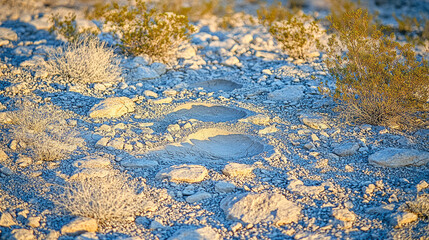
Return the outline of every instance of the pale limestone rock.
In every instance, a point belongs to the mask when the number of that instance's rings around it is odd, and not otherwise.
[[[111,163],[109,159],[107,158],[95,155],[90,155],[75,161],[74,160],[73,166],[79,168],[107,168],[111,166]]]
[[[183,182],[194,183],[203,181],[206,176],[207,176],[208,172],[208,171],[204,166],[183,164],[184,165],[178,165],[172,166],[166,169],[162,170],[156,175],[156,179],[162,179],[166,178],[173,182]]]
[[[348,209],[342,209],[336,208],[332,210],[332,215],[337,219],[341,221],[348,222],[354,222],[356,219],[356,215]]]
[[[151,101],[155,104],[167,104],[172,102],[174,100],[170,97],[168,97],[164,98]]]
[[[35,228],[39,227],[40,225],[40,223],[41,217],[29,217],[28,220],[28,226]]]
[[[113,118],[120,117],[127,113],[132,112],[134,111],[135,107],[135,103],[130,99],[126,97],[111,97],[113,98],[108,98],[93,106],[89,112],[89,116],[92,118]]]
[[[220,193],[226,193],[233,192],[236,188],[236,186],[232,183],[227,182],[223,181],[222,181],[215,183],[215,190]]]
[[[247,118],[248,121],[253,124],[257,125],[268,126],[270,123],[271,118],[265,115],[259,114],[258,115],[252,116]]]
[[[0,39],[12,41],[17,41],[18,39],[18,35],[12,30],[8,28],[0,27]]]
[[[283,195],[275,193],[244,193],[227,197],[221,201],[220,206],[225,213],[226,217],[231,220],[240,221],[251,224],[266,223],[272,223],[278,225],[283,225],[298,221],[302,209],[294,203],[286,199]]]
[[[18,225],[17,224],[14,220],[11,214],[6,212],[2,213],[0,211],[0,226],[5,227],[9,227],[14,225]]]
[[[66,225],[64,225],[61,229],[61,234],[73,235],[77,235],[86,232],[96,232],[98,227],[97,222],[95,219],[93,219],[85,217],[78,217]]]
[[[9,159],[9,157],[4,151],[0,149],[0,162],[3,162]]]
[[[320,130],[329,128],[329,126],[327,118],[323,116],[316,114],[304,114],[300,116],[300,119],[302,123],[311,128]]]
[[[350,142],[348,143],[343,143],[333,149],[333,152],[337,155],[341,157],[344,157],[353,155],[358,151],[360,146],[359,145],[358,143],[354,143]]]
[[[160,77],[160,75],[156,70],[151,68],[147,66],[138,66],[130,71],[129,77],[130,79],[135,81],[147,80],[158,78]]]
[[[113,170],[107,169],[87,168],[83,168],[85,169],[80,169],[76,171],[75,172],[70,178],[70,180],[74,181],[77,180],[81,180],[93,178],[99,177],[97,178],[102,178],[107,176],[113,174]]]
[[[192,195],[187,197],[186,200],[189,203],[193,203],[207,199],[211,198],[213,196],[209,193],[205,192],[198,192]]]
[[[296,102],[303,98],[304,97],[304,93],[305,87],[302,85],[291,85],[289,86],[285,86],[287,87],[272,92],[268,94],[268,98],[269,100],[280,101],[285,101]]]
[[[429,188],[429,184],[425,181],[423,180],[418,184],[416,186],[417,192],[419,192],[427,188]]]
[[[303,182],[295,179],[290,182],[287,188],[289,190],[293,192],[302,194],[303,195],[317,195],[323,191],[325,190],[324,186],[305,186]]]
[[[147,97],[156,98],[158,98],[158,94],[150,90],[146,90],[142,93]]]
[[[36,240],[36,238],[34,235],[34,234],[33,230],[21,229],[15,229],[11,231],[11,232],[8,236],[4,236],[7,237],[4,239],[15,240]]]
[[[204,228],[194,229],[182,229],[178,231],[171,237],[167,240],[219,240],[221,239],[218,233],[214,231],[211,227],[202,227]]]
[[[393,214],[392,214],[389,221],[392,226],[396,228],[400,228],[407,224],[418,220],[418,216],[416,214],[408,212],[398,212]]]
[[[255,167],[246,164],[234,163],[230,163],[226,165],[222,171],[222,173],[226,175],[226,176],[235,177],[247,176],[247,175],[251,174],[254,168]]]
[[[392,167],[392,168],[408,166],[420,166],[429,163],[429,152],[412,149],[388,148],[377,152],[369,156],[368,161],[372,164],[385,167]]]
[[[144,159],[140,158],[130,158],[128,159],[122,160],[120,164],[124,167],[131,168],[151,168],[155,167],[159,165],[157,161],[153,160]]]

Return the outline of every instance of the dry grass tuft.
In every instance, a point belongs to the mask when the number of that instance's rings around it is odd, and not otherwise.
[[[40,106],[30,101],[25,101],[18,105],[18,109],[10,114],[11,122],[10,138],[19,142],[19,146],[28,148],[31,152],[35,160],[52,161],[63,159],[73,152],[78,146],[82,145],[82,140],[76,136],[79,134],[68,126],[60,111],[57,107],[48,104]]]
[[[69,81],[83,83],[110,82],[114,82],[120,80],[121,69],[114,53],[113,50],[105,46],[105,43],[100,42],[97,38],[91,37],[88,36],[75,41],[71,42],[60,48],[55,49],[48,54],[48,60],[44,63],[43,68],[51,75],[58,76],[62,79]]]
[[[417,196],[415,200],[414,201],[410,201],[406,203],[408,210],[416,214],[420,217],[427,219],[429,218],[429,194],[422,194],[424,195]]]
[[[125,222],[133,219],[143,209],[145,200],[145,195],[137,192],[140,187],[135,179],[131,180],[126,174],[120,173],[116,173],[102,178],[92,178],[70,183],[64,187],[64,192],[54,200],[58,207],[65,210],[73,215],[80,216],[89,217],[97,220],[99,224],[107,224],[113,222]]]

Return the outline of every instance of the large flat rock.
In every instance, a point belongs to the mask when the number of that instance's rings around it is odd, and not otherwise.
[[[108,98],[93,106],[89,112],[89,116],[92,118],[113,118],[120,117],[127,113],[132,112],[134,111],[135,107],[135,103],[130,99],[126,97],[111,97],[113,98]]]
[[[221,201],[220,206],[225,213],[227,219],[238,221],[242,221],[246,223],[256,224],[261,223],[271,223],[279,225],[283,225],[298,221],[301,211],[301,207],[300,207],[291,201],[287,200],[283,195],[275,193],[244,193],[242,194],[234,195],[227,197]]]
[[[204,166],[183,164],[184,165],[177,165],[161,170],[156,176],[157,179],[162,179],[166,178],[174,182],[181,182],[194,183],[203,181],[206,176],[207,176],[208,172],[208,171]]]
[[[392,168],[408,166],[420,166],[429,163],[429,152],[412,149],[388,148],[377,152],[369,156],[368,161],[372,164],[385,167],[392,167]]]
[[[305,87],[302,85],[292,85],[288,86],[285,86],[287,87],[272,92],[268,94],[268,99],[278,101],[288,101],[295,102],[299,100],[304,97],[304,93]]]

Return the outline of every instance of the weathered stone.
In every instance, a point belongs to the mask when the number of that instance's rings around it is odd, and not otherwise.
[[[120,164],[124,167],[131,168],[151,168],[155,167],[159,165],[157,161],[153,160],[144,159],[136,158],[132,158],[128,159],[122,160]]]
[[[425,181],[423,180],[418,184],[416,186],[417,192],[419,192],[427,188],[429,188],[429,184]]]
[[[150,90],[146,90],[142,93],[147,97],[156,98],[158,98],[158,94]]]
[[[77,235],[86,232],[96,232],[98,227],[97,222],[95,219],[84,217],[78,217],[66,225],[64,225],[61,229],[61,233],[64,234],[73,235]]]
[[[113,171],[109,169],[104,169],[90,168],[86,168],[84,169],[80,169],[76,171],[75,172],[70,178],[70,180],[81,180],[93,178],[102,178],[107,176],[113,174]]]
[[[17,41],[18,39],[18,37],[16,33],[12,30],[8,28],[0,27],[0,39],[12,41]]]
[[[341,157],[350,156],[355,154],[359,149],[359,144],[350,142],[351,143],[343,143],[333,149],[333,152],[337,155]]]
[[[0,226],[5,227],[9,227],[14,225],[18,225],[17,224],[14,220],[11,214],[6,212],[2,213],[0,211]]]
[[[410,149],[389,148],[376,152],[368,157],[369,163],[381,166],[394,168],[398,167],[411,166],[420,166],[429,163],[429,152]]]
[[[418,220],[418,216],[416,214],[408,212],[399,212],[392,214],[389,221],[392,226],[396,228],[400,228],[405,225],[407,224]]]
[[[270,117],[266,116],[267,115],[257,114],[259,115],[252,116],[247,118],[248,121],[253,124],[258,125],[268,126],[270,123]]]
[[[16,240],[36,240],[36,238],[34,235],[34,234],[33,230],[21,229],[13,229],[8,236],[4,236],[7,237],[3,239]]]
[[[221,239],[218,233],[214,231],[211,227],[203,227],[205,228],[193,229],[182,229],[178,231],[171,237],[167,240],[217,240]]]
[[[2,167],[0,164],[0,173],[5,174],[3,175],[9,176],[13,174],[12,169],[11,171],[8,167],[4,166]]]
[[[174,100],[170,97],[168,97],[164,98],[151,101],[155,104],[167,104],[172,102]]]
[[[303,182],[295,179],[296,180],[291,180],[291,181],[288,186],[287,189],[293,192],[302,194],[303,195],[317,195],[323,191],[324,191],[324,186],[305,186]]]
[[[9,157],[4,151],[0,149],[0,162],[1,162],[5,161],[9,159]]]
[[[388,205],[384,205],[377,207],[368,208],[366,211],[366,213],[371,214],[384,214],[391,213],[395,208],[395,204],[386,204]]]
[[[200,201],[211,198],[213,196],[209,193],[205,192],[200,192],[196,193],[192,195],[187,197],[186,200],[188,203],[192,203]]]
[[[88,156],[75,161],[73,164],[74,167],[81,168],[106,168],[112,165],[109,159],[100,156],[92,155],[92,156]]]
[[[228,182],[222,181],[215,183],[215,190],[220,193],[226,193],[233,192],[236,188],[237,187],[233,184]]]
[[[304,93],[305,87],[302,85],[290,85],[282,89],[274,91],[268,94],[268,98],[269,100],[280,101],[289,101],[294,102],[298,101],[304,97]]]
[[[300,116],[300,118],[301,122],[307,126],[314,129],[325,129],[329,128],[328,121],[326,117],[316,114],[304,114]]]
[[[29,217],[28,220],[28,226],[35,228],[39,227],[40,225],[40,223],[41,217]]]
[[[183,182],[194,183],[203,181],[206,176],[207,176],[208,172],[208,171],[204,166],[196,165],[190,165],[184,164],[182,165],[178,165],[172,166],[159,172],[156,176],[156,179],[162,179],[166,178],[174,182]]]
[[[108,98],[93,106],[90,111],[88,115],[92,118],[114,118],[122,116],[127,113],[132,112],[134,111],[135,107],[135,103],[130,99],[126,97],[111,97],[113,98]]]
[[[226,176],[235,177],[246,176],[252,173],[254,167],[249,165],[237,163],[230,163],[226,165],[222,171]]]
[[[227,197],[221,201],[220,206],[228,219],[239,221],[252,224],[265,223],[271,223],[279,225],[287,224],[298,221],[301,210],[301,208],[294,203],[286,199],[283,195],[275,193],[244,193]]]
[[[356,220],[356,216],[354,213],[347,209],[342,209],[336,208],[332,210],[332,215],[337,219],[346,222],[353,222]]]
[[[135,68],[131,71],[129,77],[130,75],[131,80],[147,80],[154,79],[160,77],[160,76],[158,73],[158,72],[151,68],[146,66],[137,66],[139,67]]]

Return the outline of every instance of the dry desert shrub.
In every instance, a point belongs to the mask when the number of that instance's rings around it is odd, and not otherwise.
[[[293,58],[297,59],[298,58],[304,59],[308,58],[308,54],[317,50],[317,46],[319,42],[319,38],[323,35],[323,31],[317,21],[311,16],[305,14],[294,5],[289,8],[283,7],[281,3],[277,2],[268,7],[262,6],[257,10],[258,18],[261,24],[265,26],[272,35],[281,46],[283,50]]]
[[[18,142],[19,146],[27,148],[31,151],[34,159],[46,161],[53,161],[62,159],[66,157],[74,151],[83,143],[82,139],[77,137],[78,133],[68,126],[60,110],[55,106],[47,104],[43,105],[39,105],[27,100],[19,104],[18,105],[18,110],[14,111],[10,114],[11,124],[10,137]]]
[[[336,79],[336,90],[333,96],[339,104],[339,109],[347,120],[354,122],[362,122],[375,125],[398,126],[411,126],[414,116],[424,113],[428,102],[429,70],[428,62],[424,59],[418,60],[415,52],[409,44],[402,45],[394,41],[392,36],[385,36],[376,26],[371,24],[367,11],[359,9],[347,12],[339,16],[332,16],[328,17],[334,33],[329,40],[327,51],[328,59],[326,63],[332,76]]]
[[[50,20],[52,24],[49,30],[50,33],[55,33],[63,37],[69,42],[75,42],[80,40],[86,36],[94,36],[98,35],[99,31],[97,28],[79,28],[76,19],[76,15],[70,12],[68,16],[62,17],[58,14],[51,16]]]
[[[417,198],[413,201],[410,201],[406,203],[407,207],[408,210],[413,213],[417,214],[419,217],[427,219],[429,218],[429,194],[422,194],[422,195],[415,197]]]
[[[319,38],[322,36],[323,32],[317,21],[310,16],[300,13],[302,14],[297,14],[289,19],[273,22],[270,27],[269,31],[280,45],[285,52],[291,57],[297,59],[304,59],[308,58],[309,54],[317,50],[317,46],[319,42]]]
[[[48,60],[44,62],[43,67],[50,75],[57,76],[64,80],[79,83],[113,82],[120,80],[121,70],[119,66],[119,60],[117,60],[113,49],[106,47],[105,43],[101,42],[96,38],[88,36],[69,43],[48,53]]]
[[[187,17],[183,15],[179,15],[172,13],[159,12],[154,8],[148,8],[144,1],[137,0],[135,4],[121,5],[117,3],[107,4],[97,8],[93,15],[103,21],[114,37],[119,40],[119,47],[129,54],[134,55],[147,55],[154,61],[160,61],[166,63],[173,62],[176,58],[176,54],[180,45],[189,41],[191,33],[195,32],[195,28],[189,22]]]
[[[159,9],[164,12],[173,12],[178,15],[183,15],[188,17],[192,21],[196,21],[216,15],[220,15],[224,14],[225,8],[227,1],[223,0],[161,0],[159,1],[153,1],[155,6]]]
[[[144,207],[145,199],[145,195],[137,192],[140,190],[139,184],[135,179],[131,179],[126,174],[120,173],[114,173],[105,177],[98,177],[90,178],[80,181],[68,183],[64,188],[64,192],[54,199],[55,204],[61,209],[65,210],[73,215],[92,218],[97,220],[99,224],[107,224],[110,222],[124,222],[133,219]]]

